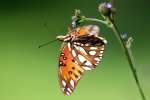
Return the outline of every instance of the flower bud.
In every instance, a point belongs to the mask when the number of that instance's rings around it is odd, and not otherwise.
[[[110,17],[112,13],[112,3],[108,2],[103,2],[105,3],[101,3],[98,8],[100,12],[102,15]]]
[[[121,38],[126,41],[127,41],[128,37],[129,37],[127,32],[123,32],[121,35]]]

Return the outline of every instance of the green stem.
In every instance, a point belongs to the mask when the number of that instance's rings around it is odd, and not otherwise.
[[[124,41],[121,36],[121,34],[118,29],[116,25],[112,23],[113,24],[112,29],[113,30],[115,34],[118,39],[118,40],[121,44],[124,49],[125,53],[126,56],[130,66],[130,68],[132,72],[134,78],[139,91],[142,98],[142,100],[146,100],[146,98],[143,91],[139,81],[137,73],[135,68],[134,57],[133,57],[131,49],[127,47]]]
[[[84,18],[85,21],[92,21],[101,23],[107,25],[106,21],[101,20],[94,18]]]
[[[142,89],[140,85],[140,84],[137,74],[136,70],[134,66],[135,66],[134,62],[134,58],[132,54],[132,52],[129,46],[128,48],[126,45],[126,43],[121,36],[121,34],[118,29],[116,25],[112,22],[110,22],[112,21],[108,19],[105,21],[93,18],[85,18],[86,21],[93,21],[98,22],[104,24],[108,27],[112,29],[114,31],[115,35],[116,36],[124,51],[127,58],[128,62],[130,66],[130,68],[132,72],[134,78],[140,94],[142,98],[142,100],[146,100],[146,98]]]

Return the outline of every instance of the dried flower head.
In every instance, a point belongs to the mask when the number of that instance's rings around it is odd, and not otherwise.
[[[103,2],[105,3],[101,3],[98,8],[101,14],[106,17],[106,16],[109,17],[112,15],[113,9],[112,3],[108,2]]]

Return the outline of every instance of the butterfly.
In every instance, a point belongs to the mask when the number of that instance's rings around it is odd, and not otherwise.
[[[107,43],[106,39],[103,38],[98,36],[99,31],[99,27],[95,25],[85,25],[83,26],[79,26],[74,29],[70,30],[69,31],[65,36],[57,36],[57,39],[61,41],[63,41],[62,47],[60,51],[61,51],[59,58],[59,65],[58,74],[60,86],[62,90],[62,92],[66,95],[71,95],[85,71],[94,69],[101,61],[103,55],[102,55],[104,51],[104,47]]]

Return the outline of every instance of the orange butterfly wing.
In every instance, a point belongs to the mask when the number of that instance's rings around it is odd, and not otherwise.
[[[59,58],[59,79],[60,85],[62,90],[65,95],[70,95],[72,93],[81,77],[84,71],[82,67],[81,68],[75,60],[71,53],[71,50],[70,43],[66,43],[68,44],[64,44],[64,46],[61,51],[62,51]]]

